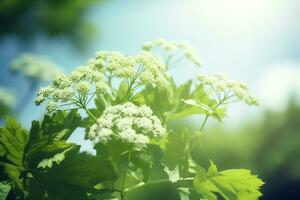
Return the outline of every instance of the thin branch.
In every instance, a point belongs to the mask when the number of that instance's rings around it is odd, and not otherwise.
[[[124,192],[127,193],[140,188],[148,185],[160,184],[161,183],[167,183],[171,181],[168,179],[158,179],[160,180],[155,180],[146,182],[142,182],[135,185],[131,187],[125,189]],[[194,179],[194,177],[188,177],[186,178],[180,178],[177,182],[189,181],[193,181]]]
[[[89,99],[86,104],[87,106],[95,95],[96,93],[96,90]]]
[[[200,131],[202,131],[209,117],[209,114],[206,114],[206,115],[200,129]]]

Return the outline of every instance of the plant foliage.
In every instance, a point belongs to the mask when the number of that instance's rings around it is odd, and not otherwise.
[[[181,200],[195,199],[255,200],[261,196],[259,190],[263,182],[248,170],[242,169],[234,169],[219,171],[212,161],[207,170],[193,159],[192,153],[201,143],[201,133],[208,119],[214,118],[220,121],[224,118],[228,104],[238,101],[253,105],[257,104],[257,100],[249,94],[247,86],[242,82],[230,80],[227,76],[220,74],[209,76],[200,75],[197,80],[190,80],[178,86],[168,74],[167,69],[186,60],[199,67],[200,61],[194,49],[185,43],[156,40],[145,45],[143,53],[133,56],[126,56],[117,52],[101,52],[85,66],[75,69],[70,75],[59,75],[53,80],[53,84],[39,91],[36,101],[37,105],[47,102],[47,113],[41,122],[33,121],[30,131],[25,130],[13,118],[7,117],[6,127],[0,129],[0,164],[1,170],[0,195],[1,199],[54,199],[94,199],[129,199],[131,193],[148,185],[169,184],[177,188],[178,196]],[[68,142],[69,138],[78,127],[84,128],[88,139],[94,142],[95,155],[79,151],[81,146]],[[200,115],[205,116],[197,133],[191,133],[184,127],[180,130],[171,130],[170,123],[192,115]],[[153,49],[160,49],[161,54],[167,55],[166,61],[154,54]],[[89,104],[94,101],[93,107]]]

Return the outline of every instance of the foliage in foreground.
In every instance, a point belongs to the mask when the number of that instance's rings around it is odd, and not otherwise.
[[[227,105],[238,101],[253,105],[257,105],[257,100],[251,96],[245,83],[231,80],[224,74],[209,75],[201,74],[197,79],[178,86],[168,74],[168,69],[186,62],[200,67],[201,62],[194,49],[184,42],[167,42],[163,40],[155,40],[144,45],[142,53],[131,57],[117,52],[100,52],[84,66],[78,67],[69,75],[59,75],[53,80],[53,84],[40,90],[36,99],[37,106],[47,101],[47,113],[42,121],[33,121],[29,131],[22,128],[15,120],[8,117],[6,127],[0,129],[0,165],[1,171],[0,199],[94,199],[127,199],[130,193],[149,185],[167,183],[177,187],[178,197],[183,200],[189,199],[226,200],[255,200],[261,196],[259,190],[263,182],[248,170],[242,169],[234,169],[219,171],[212,161],[207,170],[190,155],[200,143],[202,130],[210,117],[220,121],[225,117]],[[183,126],[181,131],[172,130],[168,125],[172,121],[181,119],[193,115],[204,115],[204,120],[196,133],[190,133]],[[77,128],[85,128],[86,138],[92,140],[95,145],[96,155],[80,152],[80,146],[67,141]],[[86,114],[77,111],[82,109]]]

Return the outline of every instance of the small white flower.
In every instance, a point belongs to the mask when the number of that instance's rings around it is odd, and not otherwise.
[[[104,142],[104,143],[108,141],[113,133],[111,129],[106,128],[102,128],[99,132],[95,133],[98,135],[100,142]]]
[[[78,92],[82,94],[88,94],[91,88],[91,84],[90,86],[89,82],[85,81],[79,81],[76,85]]]
[[[240,81],[230,80],[228,76],[227,75],[222,73],[217,73],[219,74],[212,75],[202,74],[198,75],[198,79],[202,84],[206,85],[211,86],[213,90],[214,90],[221,95],[226,96],[230,96],[231,99],[235,97],[236,98],[241,101],[243,101],[248,104],[251,105],[258,105],[258,100],[254,97],[250,95],[249,90],[249,89],[246,83]]]
[[[103,82],[97,82],[95,86],[96,86],[96,91],[99,92],[103,92],[108,88],[107,84],[106,84]]]
[[[118,138],[125,142],[131,143],[135,143],[136,135],[137,135],[135,130],[134,130],[130,128],[128,129],[126,129],[119,133],[118,137],[120,137]]]
[[[139,150],[145,148],[149,142],[150,142],[149,137],[146,136],[141,134],[137,134],[135,138],[135,144],[137,149]]]
[[[70,100],[71,100],[72,96],[73,98],[74,93],[73,89],[69,87],[67,88],[61,89],[59,92],[59,98],[62,102],[66,102]]]
[[[139,114],[142,116],[147,116],[148,117],[152,115],[153,113],[151,109],[147,106],[145,105],[143,105],[139,107]]]
[[[125,118],[118,119],[115,121],[117,129],[120,131],[127,129],[131,127],[132,127],[133,123],[133,119],[129,117],[123,117]]]
[[[47,112],[50,113],[54,112],[56,110],[57,104],[55,101],[49,101],[46,107]]]
[[[56,104],[71,102],[75,99],[76,101],[78,98],[78,96],[87,96],[92,89],[96,90],[98,92],[105,92],[107,86],[103,79],[103,74],[97,69],[90,66],[80,66],[76,68],[68,75],[61,74],[55,77],[52,85],[44,88],[40,89],[35,100],[36,105],[40,105],[42,103],[47,100],[56,102]],[[48,113],[54,112],[56,109],[47,109]]]
[[[104,63],[103,65],[103,69],[108,71],[114,76],[121,78],[134,78],[138,83],[146,85],[151,85],[155,87],[163,87],[166,85],[168,77],[165,71],[165,67],[153,56],[149,53],[143,52],[134,56],[126,56],[120,53],[116,52],[98,52],[96,59],[100,60]]]
[[[53,83],[54,86],[58,88],[63,89],[63,88],[68,87],[70,86],[72,82],[66,75],[62,74],[61,74],[59,75],[58,75],[54,78]]]
[[[193,63],[197,66],[201,66],[202,65],[202,61],[197,52],[196,49],[186,42],[171,41],[167,41],[163,39],[155,39],[155,40],[148,42],[143,45],[143,50],[148,52],[152,52],[158,49],[164,50],[169,56],[169,58],[175,57],[175,55],[181,55],[185,57],[185,59],[186,59]]]
[[[148,107],[144,105],[142,106],[137,106],[129,102],[125,103],[126,104],[112,106],[105,109],[102,115],[97,121],[90,129],[88,135],[92,140],[99,139],[100,143],[101,139],[97,131],[98,130],[107,129],[111,130],[110,135],[114,134],[114,137],[107,137],[106,140],[101,140],[105,143],[112,138],[119,139],[124,142],[128,143],[132,145],[138,149],[145,147],[149,142],[151,138],[160,138],[165,134],[165,130],[162,126],[160,121],[157,117],[152,114],[152,110]]]
[[[147,132],[151,131],[153,128],[153,124],[152,120],[146,117],[142,117],[140,118],[136,118],[134,121],[136,126],[141,129],[145,130]]]

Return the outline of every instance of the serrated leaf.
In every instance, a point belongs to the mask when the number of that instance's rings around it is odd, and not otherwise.
[[[129,164],[128,159],[128,155],[130,147],[129,145],[119,140],[111,140],[104,144],[100,143],[99,143],[95,145],[95,148],[97,152],[97,155],[101,157],[102,159],[107,160],[111,162],[115,171],[120,175],[121,175],[126,171],[128,170]]]
[[[0,200],[4,200],[6,199],[9,192],[11,188],[11,187],[10,185],[6,183],[0,182]]]
[[[170,168],[165,167],[164,170],[168,175],[169,177],[170,182],[173,183],[177,182],[180,178],[180,175],[178,166],[177,166],[172,170],[168,169]]]
[[[7,116],[6,128],[0,128],[0,140],[1,148],[0,167],[7,178],[14,182],[17,188],[23,190],[22,184],[19,179],[21,174],[25,169],[24,162],[23,164],[24,150],[28,139],[28,135],[27,131],[21,128],[20,124],[17,123],[17,121]]]
[[[181,200],[189,200],[190,198],[189,197],[190,193],[190,189],[186,187],[180,187],[178,188],[177,189],[179,193],[180,199]]]
[[[33,121],[31,127],[29,140],[25,150],[25,161],[29,168],[35,168],[43,159],[51,157],[58,153],[60,153],[69,148],[75,145],[74,144],[68,143],[67,140],[72,133],[79,124],[81,119],[76,111],[66,112],[59,111],[51,117],[47,115],[45,116],[43,121],[41,124],[37,121]]]
[[[77,111],[78,110],[72,110],[68,112],[66,111],[59,111],[55,112],[52,116],[46,115],[45,115],[42,123],[41,124],[41,129],[46,133],[48,133],[48,135],[59,132],[63,130],[67,130],[67,131],[62,138],[62,139],[67,140],[75,129],[79,126],[81,120],[82,120],[80,116]]]
[[[20,175],[22,171],[16,166],[12,164],[3,162],[0,162],[0,165],[1,173],[5,173],[4,174],[9,180],[13,182],[13,183],[18,189],[23,190],[23,186],[21,181],[20,180]]]
[[[213,163],[214,162],[210,160],[210,165],[207,171],[207,176],[209,177],[213,176],[217,176],[218,175],[218,171],[217,166]]]
[[[54,156],[50,158],[44,159],[38,164],[37,168],[46,168],[46,167],[50,168],[52,167],[54,163],[59,164],[65,159],[65,154],[70,150],[71,150],[72,146],[71,148],[67,149],[60,153],[55,154]]]
[[[198,85],[189,95],[181,96],[181,99],[178,100],[182,102],[178,104],[178,108],[174,111],[168,114],[167,119],[168,120],[175,120],[189,116],[199,114],[212,114],[215,112],[212,108],[216,103],[214,100],[210,99],[208,94],[205,90],[205,89],[202,85]],[[175,92],[176,94],[176,89]]]
[[[146,182],[148,179],[150,172],[151,169],[154,163],[154,159],[152,153],[147,149],[142,152],[133,152],[133,154],[131,160],[130,160],[133,164],[136,169],[140,169],[142,173],[143,177],[141,180],[141,181]]]
[[[72,149],[65,154],[65,158],[60,164],[54,163],[51,168],[46,168],[46,171],[34,173],[33,178],[30,182],[30,194],[35,196],[35,198],[45,199],[47,193],[48,199],[84,199],[88,199],[87,193],[95,191],[94,186],[102,182],[109,182],[113,183],[116,179],[116,175],[110,162],[102,160],[98,157],[90,155],[86,153],[79,153],[79,147],[77,147]],[[40,194],[34,194],[36,191],[40,191]]]
[[[178,167],[180,174],[183,174],[188,172],[189,164],[190,153],[189,148],[189,134],[186,129],[180,132],[170,133],[169,133],[167,138],[168,140],[164,150],[164,154],[162,160],[162,164],[167,167],[171,171]]]
[[[178,119],[187,115],[177,115],[178,112],[182,112],[184,110],[183,105],[184,104],[181,100],[186,97],[190,96],[190,93],[192,81],[188,81],[180,86],[176,86],[175,82],[171,79],[167,87],[163,88],[159,88],[147,87],[142,92],[135,96],[132,100],[135,103],[140,105],[145,104],[149,106],[153,111],[155,115],[159,117],[163,121],[171,119]]]
[[[197,192],[201,194],[204,198],[209,199],[216,200],[218,199],[216,193],[222,196],[226,200],[254,200],[258,199],[261,195],[259,190],[263,183],[257,176],[251,175],[250,170],[240,169],[236,169],[228,170],[217,172],[217,168],[213,162],[211,162],[211,166],[206,174],[203,173],[203,170],[198,171],[196,176],[194,180],[194,186]]]

